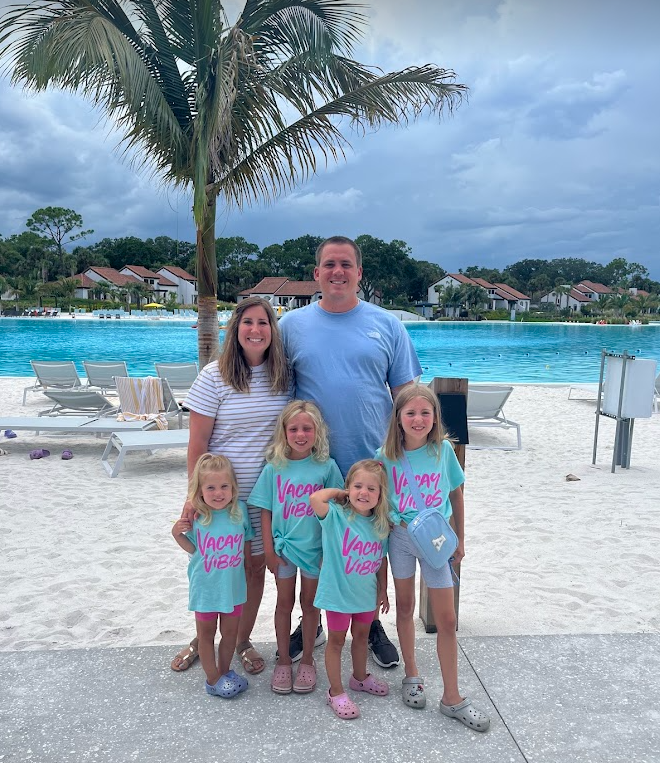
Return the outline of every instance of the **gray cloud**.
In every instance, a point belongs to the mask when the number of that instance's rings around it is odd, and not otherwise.
[[[660,20],[660,4],[647,0],[584,2],[525,0],[408,0],[403,11],[399,0],[381,0],[371,8],[371,27],[357,58],[388,70],[413,63],[434,62],[457,70],[458,80],[471,86],[470,97],[451,118],[424,120],[404,130],[387,129],[362,137],[350,137],[354,147],[346,162],[330,168],[272,206],[259,205],[240,213],[219,207],[217,236],[242,235],[262,246],[306,233],[322,235],[368,233],[385,239],[400,238],[411,244],[415,257],[434,261],[450,270],[473,263],[501,267],[519,258],[577,256],[604,262],[618,255],[646,264],[654,278],[660,279],[660,258],[655,248],[660,230],[660,154],[656,149],[660,106],[660,50],[656,41]],[[55,92],[30,98],[0,81],[0,234],[18,233],[33,210],[48,204],[75,208],[100,237],[167,235],[194,240],[189,197],[164,188],[145,171],[122,162],[115,148],[119,139],[90,107],[74,97]]]

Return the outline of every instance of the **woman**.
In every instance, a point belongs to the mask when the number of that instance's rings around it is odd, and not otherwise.
[[[291,397],[290,376],[274,312],[269,302],[261,297],[251,297],[239,303],[227,325],[225,341],[219,360],[208,365],[202,370],[190,390],[185,403],[190,410],[190,434],[187,459],[189,477],[200,456],[207,452],[224,455],[232,462],[237,476],[240,500],[246,500],[264,465],[264,451],[273,433],[278,416]],[[254,530],[251,570],[247,571],[247,600],[241,616],[236,650],[247,673],[256,674],[263,671],[266,663],[251,644],[250,639],[263,594],[265,571],[265,560],[261,530],[261,509],[250,509],[250,520]],[[172,660],[171,668],[178,671],[187,669],[197,656],[197,644],[195,639]],[[192,505],[187,500],[182,513],[193,514]]]

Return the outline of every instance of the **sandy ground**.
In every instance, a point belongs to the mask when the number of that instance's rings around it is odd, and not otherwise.
[[[594,401],[567,400],[567,387],[517,386],[505,409],[510,418],[522,424],[523,451],[468,450],[466,464],[466,556],[462,571],[459,636],[660,632],[659,600],[660,582],[660,415],[635,422],[631,469],[610,473],[615,423],[602,417],[597,465],[591,466],[594,425]],[[110,480],[99,462],[105,441],[94,437],[42,435],[21,431],[13,441],[0,436],[0,446],[10,453],[0,458],[0,509],[3,523],[0,545],[0,651],[186,643],[194,632],[193,616],[187,610],[186,554],[174,543],[169,530],[180,511],[185,491],[185,451],[179,450],[130,455],[120,477]],[[21,405],[22,390],[30,380],[0,377],[0,415],[33,415],[45,406],[41,394],[29,394],[26,406]],[[268,572],[267,586],[254,638],[272,642],[275,587]],[[513,431],[473,430],[472,443],[491,444],[514,441]],[[52,457],[30,462],[28,452],[37,447],[49,448]],[[393,612],[383,618],[391,636],[395,636]],[[64,462],[60,457],[63,448],[71,448],[75,458]],[[580,481],[565,481],[570,472]]]

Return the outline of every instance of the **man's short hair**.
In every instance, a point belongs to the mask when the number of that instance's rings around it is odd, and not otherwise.
[[[358,268],[362,266],[362,253],[360,247],[350,238],[343,236],[333,236],[323,241],[316,249],[316,267],[320,266],[321,259],[323,250],[326,245],[330,244],[347,245],[351,246],[354,251],[356,260],[356,265]]]

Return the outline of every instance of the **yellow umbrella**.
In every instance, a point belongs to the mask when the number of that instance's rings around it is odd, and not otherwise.
[[[162,308],[163,306],[164,305],[157,303],[153,302],[145,305],[143,306],[146,308]]]

